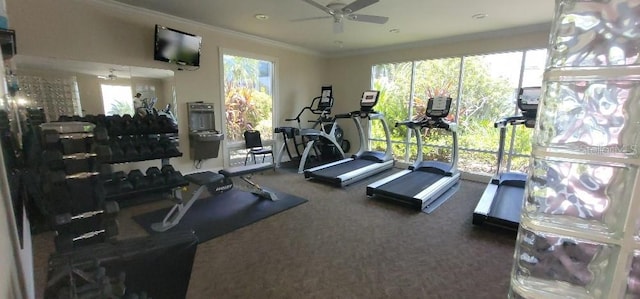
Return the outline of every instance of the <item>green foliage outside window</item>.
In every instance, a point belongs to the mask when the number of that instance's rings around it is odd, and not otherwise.
[[[133,105],[131,100],[115,100],[111,103],[111,107],[107,113],[109,115],[124,115],[126,114],[133,115],[134,113]]]
[[[372,80],[373,88],[381,91],[377,110],[384,113],[392,129],[392,140],[398,142],[408,141],[414,144],[408,148],[402,143],[394,143],[393,148],[395,158],[401,161],[405,161],[405,152],[409,150],[409,162],[415,160],[418,150],[415,144],[415,137],[408,138],[406,126],[394,127],[395,123],[424,116],[428,98],[438,96],[452,96],[453,102],[450,115],[446,119],[458,122],[458,143],[460,147],[459,168],[468,171],[490,173],[495,171],[496,154],[469,150],[497,151],[499,139],[499,129],[494,128],[494,122],[500,118],[516,114],[515,99],[515,87],[505,78],[492,76],[490,69],[481,56],[464,57],[463,67],[464,71],[460,107],[456,106],[461,58],[450,58],[415,62],[413,106],[409,117],[409,106],[411,94],[412,70],[412,62],[376,65],[373,69]],[[425,159],[449,161],[451,153],[451,136],[442,130],[421,130],[424,145],[423,154]],[[531,150],[530,139],[533,130],[525,128],[518,128],[513,150],[514,153],[528,155]],[[512,159],[511,169],[524,171],[528,165],[528,158]],[[371,126],[371,139],[380,139],[385,137],[380,126]],[[381,142],[372,142],[372,148],[379,150],[383,146]],[[506,152],[509,150],[510,131],[507,136]],[[443,147],[428,147],[429,144]]]
[[[252,129],[260,131],[263,140],[267,140],[272,139],[272,97],[270,94],[268,84],[271,84],[271,71],[266,74],[261,74],[260,69],[261,64],[266,62],[250,58],[228,55],[224,55],[225,90],[226,134],[225,139],[232,141],[243,141],[243,132],[248,129]],[[260,79],[266,79],[267,84],[263,83]]]

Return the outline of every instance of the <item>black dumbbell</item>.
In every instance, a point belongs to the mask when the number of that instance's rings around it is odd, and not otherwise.
[[[111,152],[111,161],[122,161],[124,158],[124,151],[123,151],[118,139],[114,138],[109,141],[109,145]]]
[[[151,149],[149,148],[148,141],[149,139],[143,136],[139,136],[134,140],[134,144],[137,150],[138,150],[139,158],[143,160],[153,159]]]
[[[132,185],[135,190],[140,190],[148,187],[149,186],[149,182],[145,177],[145,176],[140,170],[136,169],[129,172],[127,176],[127,179]]]
[[[149,127],[145,118],[146,117],[139,114],[135,114],[133,117],[133,125],[135,126],[136,130],[136,134],[150,134],[153,132],[149,132]]]
[[[76,173],[68,175],[63,171],[51,171],[53,172],[48,172],[47,177],[48,181],[52,183],[53,184],[59,184],[65,182],[65,180],[70,179],[84,179],[99,175],[99,172],[84,172]]]
[[[101,125],[107,127],[107,123],[106,116],[103,114],[99,114],[95,116],[96,124],[97,125]]]
[[[65,165],[64,166],[63,156],[61,152],[57,150],[44,150],[42,154],[42,159],[44,166],[45,166],[50,170],[63,170]]]
[[[147,142],[148,142],[148,147],[150,148],[151,152],[151,158],[160,158],[164,157],[165,154],[164,147],[160,145],[158,139],[153,138],[149,138]]]
[[[94,217],[100,215],[106,218],[115,218],[120,210],[118,203],[114,201],[106,201],[102,210],[90,211],[86,212],[76,215],[72,215],[69,213],[60,214],[55,216],[54,222],[55,226],[63,226],[67,225],[76,220],[89,218]]]
[[[161,171],[158,167],[149,167],[146,171],[146,176],[151,186],[162,186],[166,184],[166,182],[164,177]]]
[[[166,183],[172,185],[179,184],[185,181],[185,180],[182,174],[178,171],[176,171],[172,165],[163,165],[161,171],[163,175],[165,178]]]
[[[129,114],[125,114],[122,116],[122,120],[123,134],[132,135],[137,135],[138,133],[138,129],[134,124],[133,117]]]
[[[118,235],[118,227],[117,222],[113,221],[113,223],[107,224],[104,228],[93,231],[88,232],[77,236],[70,234],[61,234],[56,236],[54,240],[55,246],[58,251],[62,252],[71,250],[76,247],[76,243],[82,242],[90,244],[103,242]]]
[[[119,193],[124,193],[132,191],[134,188],[132,184],[127,179],[127,178],[126,174],[122,171],[117,171],[112,174],[112,183],[115,187],[116,192]]]
[[[43,130],[42,133],[43,139],[43,143],[46,145],[52,145],[57,144],[60,139],[60,137],[58,131],[54,130]]]
[[[159,115],[157,118],[158,123],[160,127],[160,131],[163,133],[173,133],[177,132],[177,129],[174,123],[165,115]]]
[[[133,161],[139,159],[140,155],[136,148],[131,139],[123,139],[121,142],[121,147],[123,151],[125,160],[129,161]]]
[[[124,134],[124,130],[122,118],[120,115],[112,115],[107,117],[108,122],[107,123],[109,134],[112,136],[117,136],[122,135]]]
[[[95,143],[91,151],[95,154],[97,161],[98,161],[102,163],[107,163],[111,161],[112,161],[112,151],[110,146],[101,144],[95,145]]]
[[[95,142],[103,144],[109,140],[109,136],[107,128],[104,126],[96,126],[93,131],[94,139]]]

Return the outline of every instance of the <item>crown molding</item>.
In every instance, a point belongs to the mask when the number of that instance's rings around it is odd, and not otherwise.
[[[339,58],[389,52],[398,50],[402,50],[420,48],[432,46],[487,39],[506,37],[511,37],[520,34],[543,32],[549,33],[551,29],[551,22],[524,26],[477,33],[459,35],[455,36],[420,41],[366,49],[350,50],[328,54],[327,56],[331,58]]]
[[[124,3],[113,0],[88,0],[88,2],[105,7],[126,11],[132,13],[140,14],[152,17],[161,17],[176,22],[199,27],[203,29],[208,30],[259,43],[266,45],[302,53],[324,57],[327,57],[327,54],[302,47],[262,37],[211,25],[180,17]]]

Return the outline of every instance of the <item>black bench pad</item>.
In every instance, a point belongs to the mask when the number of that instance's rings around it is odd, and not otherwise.
[[[239,166],[227,168],[220,170],[219,173],[227,177],[232,177],[239,176],[256,172],[272,169],[274,168],[274,164],[270,163],[261,163],[259,164],[251,164],[243,166]]]
[[[201,186],[210,184],[218,181],[222,179],[224,179],[224,175],[217,173],[216,173],[209,171],[203,171],[205,172],[201,172],[185,175],[184,178],[188,181],[194,184],[199,185]]]

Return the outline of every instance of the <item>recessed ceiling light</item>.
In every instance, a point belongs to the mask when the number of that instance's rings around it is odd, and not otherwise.
[[[487,15],[489,14],[483,13],[478,13],[471,16],[473,17],[471,18],[476,19],[483,19],[489,16]]]
[[[269,16],[264,14],[256,14],[254,17],[258,20],[264,21],[265,20],[269,19]]]
[[[399,29],[395,28],[394,29],[390,29],[389,32],[392,33],[398,33],[401,31]]]

